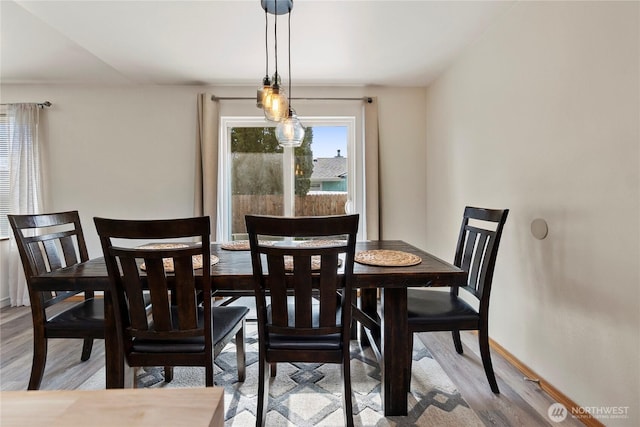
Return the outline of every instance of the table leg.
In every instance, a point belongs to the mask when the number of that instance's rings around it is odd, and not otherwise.
[[[408,353],[407,349],[409,340],[407,305],[407,288],[382,288],[382,298],[381,352],[382,360],[380,364],[382,373],[382,400],[385,416],[391,416],[395,415],[406,416],[408,401]]]
[[[363,312],[369,316],[374,319],[377,317],[377,289],[360,289],[360,308]],[[362,346],[366,347],[370,346],[370,342],[366,333],[366,328],[361,324],[360,337],[360,341]]]

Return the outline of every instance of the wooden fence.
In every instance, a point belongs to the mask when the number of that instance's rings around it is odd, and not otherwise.
[[[283,195],[232,195],[232,211],[233,213],[232,234],[239,234],[246,233],[246,227],[244,218],[246,214],[274,215],[283,215]],[[295,216],[312,216],[335,215],[345,214],[345,204],[347,200],[347,193],[331,192],[333,193],[322,193],[308,194],[304,196],[295,196]]]

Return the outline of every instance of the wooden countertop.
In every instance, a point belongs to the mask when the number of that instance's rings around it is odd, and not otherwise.
[[[73,427],[100,426],[155,427],[164,425],[198,427],[222,427],[224,423],[224,390],[220,387],[193,388],[121,389],[97,390],[25,391],[0,391],[0,424],[4,427],[22,426],[39,427],[51,427],[58,426]]]

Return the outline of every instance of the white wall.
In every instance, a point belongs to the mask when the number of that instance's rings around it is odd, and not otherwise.
[[[427,248],[448,259],[453,255],[456,234],[464,204],[511,209],[497,262],[490,320],[490,336],[581,406],[629,406],[629,419],[601,419],[606,425],[640,425],[640,307],[640,209],[639,142],[640,50],[639,2],[519,2],[427,90]],[[530,232],[530,222],[539,216],[549,223],[549,237],[535,241]]]
[[[76,209],[80,212],[90,256],[101,256],[101,251],[93,223],[93,216],[132,218],[167,218],[193,215],[196,118],[196,94],[206,91],[221,96],[255,96],[255,87],[232,87],[208,88],[193,86],[136,86],[108,87],[61,85],[42,86],[24,85],[1,85],[2,102],[40,102],[48,100],[54,104],[42,113],[41,127],[49,164],[46,174],[49,191],[47,208],[49,212]],[[424,117],[425,113],[425,88],[296,88],[296,96],[377,96],[379,101],[382,225],[384,237],[405,240],[424,246],[426,235],[423,222],[426,206],[424,188],[415,184],[426,180],[423,161],[426,154]],[[0,277],[0,289],[7,289],[6,278]]]

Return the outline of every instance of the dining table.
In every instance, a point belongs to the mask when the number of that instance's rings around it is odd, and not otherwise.
[[[353,271],[353,287],[359,295],[353,308],[353,319],[360,324],[360,341],[363,346],[371,346],[378,360],[381,370],[381,399],[385,416],[407,415],[410,380],[408,345],[412,337],[408,330],[407,289],[413,287],[465,286],[467,279],[467,272],[437,257],[402,240],[370,240],[357,242],[356,253],[396,252],[406,254],[420,261],[411,265],[384,265],[356,262]],[[133,387],[134,372],[126,363],[110,297],[110,282],[103,257],[96,257],[88,261],[37,276],[32,279],[34,289],[50,290],[103,291],[105,308],[105,350],[106,388]],[[210,252],[220,260],[211,267],[212,285],[214,292],[223,295],[237,294],[252,295],[254,285],[250,252],[246,250],[226,250],[221,243],[213,243]]]

